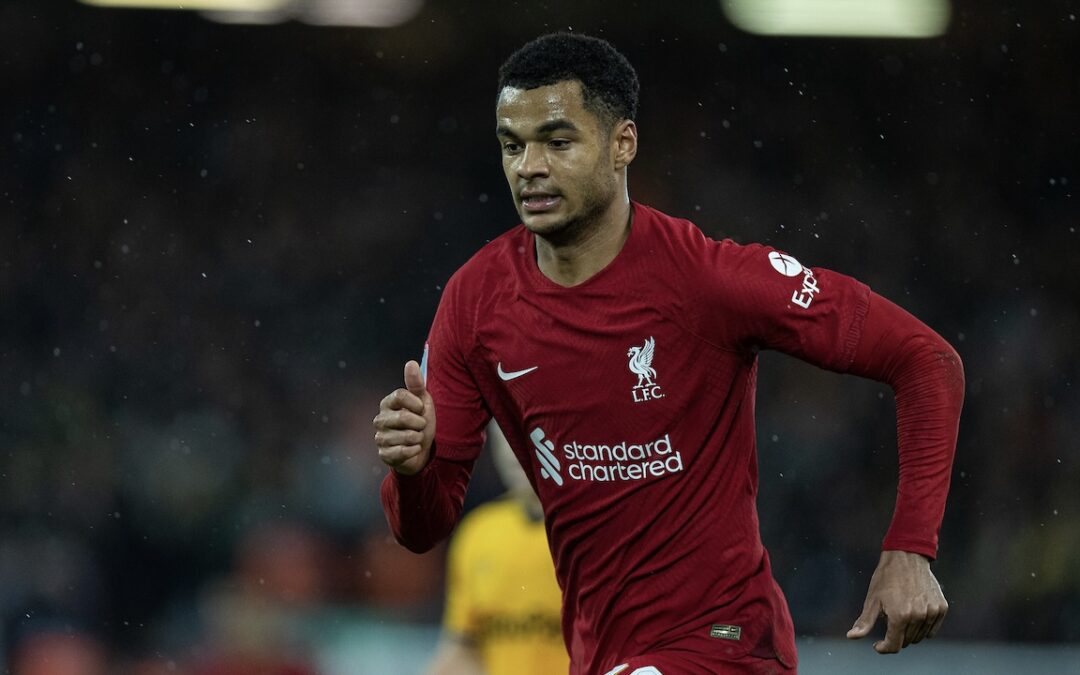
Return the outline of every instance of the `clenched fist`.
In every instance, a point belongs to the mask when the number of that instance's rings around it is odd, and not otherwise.
[[[420,471],[429,462],[435,430],[435,411],[433,399],[426,389],[424,378],[419,365],[416,361],[408,361],[404,368],[404,378],[405,388],[399,388],[385,397],[380,404],[380,410],[373,420],[375,431],[375,440],[381,460],[398,473],[409,476]]]

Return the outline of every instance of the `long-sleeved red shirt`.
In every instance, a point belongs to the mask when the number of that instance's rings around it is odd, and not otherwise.
[[[850,277],[801,264],[795,258],[763,246],[710,240],[693,224],[634,203],[631,232],[621,252],[607,267],[582,284],[567,289],[548,280],[537,268],[533,236],[521,225],[489,244],[457,272],[446,287],[428,340],[424,368],[438,417],[433,460],[415,476],[389,475],[382,485],[383,507],[397,539],[419,553],[448,535],[460,515],[468,481],[490,415],[498,421],[542,501],[556,572],[564,594],[563,628],[573,673],[602,673],[633,655],[674,648],[703,663],[754,654],[795,665],[794,631],[785,600],[774,579],[759,535],[754,407],[757,351],[772,348],[831,370],[868,376],[888,383],[895,389],[898,412],[900,475],[896,512],[883,546],[934,556],[947,492],[963,391],[963,371],[955,351],[929,328]]]

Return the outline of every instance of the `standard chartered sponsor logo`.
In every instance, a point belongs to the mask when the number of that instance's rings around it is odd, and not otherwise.
[[[665,434],[656,440],[644,443],[633,443],[622,441],[613,444],[568,442],[561,446],[565,468],[565,476],[572,480],[602,482],[643,480],[683,471],[684,462],[680,451],[672,446],[670,434]],[[541,465],[541,475],[561,486],[563,482],[563,464],[553,455],[554,444],[538,426],[530,434],[536,449],[535,453]]]

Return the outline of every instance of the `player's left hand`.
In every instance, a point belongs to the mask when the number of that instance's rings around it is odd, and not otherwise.
[[[930,569],[929,559],[919,554],[901,551],[883,551],[878,565],[872,576],[862,612],[846,636],[851,639],[862,638],[868,634],[882,615],[886,618],[886,634],[883,640],[874,643],[874,649],[880,654],[895,653],[907,646],[935,636],[940,628],[949,608],[939,584]]]

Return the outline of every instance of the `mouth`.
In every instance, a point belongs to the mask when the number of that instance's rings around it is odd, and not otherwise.
[[[520,201],[525,211],[531,213],[542,213],[552,210],[557,207],[561,200],[561,196],[557,194],[535,191],[523,191],[520,195]]]

